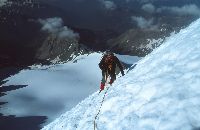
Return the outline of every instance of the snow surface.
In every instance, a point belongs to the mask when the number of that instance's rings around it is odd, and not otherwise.
[[[99,89],[101,78],[101,72],[98,65],[102,56],[102,53],[94,53],[89,55],[82,55],[77,57],[72,61],[63,64],[59,64],[47,66],[36,65],[30,66],[30,69],[22,70],[17,74],[5,79],[6,83],[2,86],[17,85],[28,85],[27,87],[7,92],[5,96],[1,97],[1,102],[9,102],[0,108],[0,113],[3,113],[5,115],[28,116],[46,116],[49,118],[47,122],[48,123],[52,121],[57,117],[66,111],[69,110],[76,105],[82,100],[91,94]],[[131,58],[130,56],[122,55],[118,55],[120,60],[121,58],[126,63],[135,62],[140,59],[136,57]]]
[[[199,19],[188,27],[180,31],[180,33],[170,37],[167,41],[139,62],[136,67],[123,77],[117,79],[107,92],[101,111],[96,121],[96,130],[200,130],[200,19]],[[48,125],[43,128],[43,130],[93,130],[94,126],[93,121],[98,111],[103,97],[103,93],[99,94],[96,92],[80,103],[70,111],[67,112]]]
[[[136,56],[123,55],[115,54],[115,57],[116,55],[118,59],[122,62],[127,64],[131,64],[132,65],[140,60],[141,60],[141,58]]]

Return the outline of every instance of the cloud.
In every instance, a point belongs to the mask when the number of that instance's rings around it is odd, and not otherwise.
[[[145,3],[157,1],[158,0],[126,0],[126,2],[138,2],[142,4]]]
[[[189,5],[185,5],[181,7],[174,7],[176,6],[172,7],[167,7],[165,6],[157,9],[157,12],[160,13],[166,11],[176,14],[181,16],[186,15],[200,16],[200,10],[195,4],[191,4]]]
[[[125,0],[127,3],[131,1],[129,0]]]
[[[153,2],[155,0],[136,0],[139,1],[141,3]]]
[[[7,1],[8,0],[0,0],[0,7],[4,6],[5,4],[6,6]]]
[[[144,4],[141,9],[145,11],[150,13],[154,13],[155,11],[156,10],[154,5],[150,3],[146,4]]]
[[[106,9],[111,10],[115,10],[117,6],[113,1],[105,0],[99,0],[103,5]]]
[[[79,38],[79,34],[74,32],[74,31],[69,28],[68,27],[63,25],[64,24],[62,19],[58,17],[56,17],[54,18],[40,19],[38,20],[41,25],[42,23],[42,28],[40,29],[49,33],[53,33],[58,35],[61,38],[66,38],[64,37],[71,38]]]
[[[138,27],[143,29],[144,28],[149,28],[153,27],[153,25],[154,19],[152,18],[148,20],[140,16],[141,17],[132,16],[131,19],[136,22]]]
[[[61,27],[62,29],[63,22],[61,18],[54,17],[56,18],[48,18],[44,20],[43,19],[39,19],[39,22],[43,25],[42,29],[43,31],[47,31],[53,33],[57,32]]]

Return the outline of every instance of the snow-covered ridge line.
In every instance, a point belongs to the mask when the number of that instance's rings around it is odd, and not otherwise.
[[[199,90],[200,81],[200,19],[191,24],[190,26],[171,37],[158,48],[139,62],[136,67],[123,77],[119,78],[110,88],[107,94],[98,118],[96,121],[97,124],[96,129],[101,130],[200,130],[200,88]],[[98,95],[97,92],[80,103],[70,111],[69,111],[62,115],[53,122],[43,128],[43,130],[92,130],[94,126],[93,124],[94,118],[98,110],[103,94]]]

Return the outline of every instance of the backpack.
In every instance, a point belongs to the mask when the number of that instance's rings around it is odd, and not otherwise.
[[[112,55],[107,55],[105,58],[104,62],[107,67],[108,70],[111,70],[113,66],[112,66],[114,62],[114,56]]]

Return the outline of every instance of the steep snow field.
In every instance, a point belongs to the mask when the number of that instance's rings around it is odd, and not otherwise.
[[[8,92],[7,92],[5,96],[1,97],[1,102],[9,102],[6,104],[1,106],[0,113],[3,113],[5,115],[28,116],[48,116],[48,123],[66,111],[68,111],[82,100],[99,89],[100,82],[101,78],[101,72],[98,66],[98,64],[102,56],[102,53],[94,53],[89,55],[84,55],[76,57],[73,61],[68,62],[64,64],[59,64],[48,66],[33,65],[30,69],[22,70],[17,74],[5,79],[6,83],[2,86],[17,85],[27,85],[27,87]],[[117,55],[121,60],[127,64],[135,62],[139,60],[140,58],[123,55]]]
[[[96,121],[96,130],[200,130],[200,20],[197,20],[188,27],[180,31],[180,33],[170,37],[166,42],[143,59],[139,61],[136,67],[123,77],[118,78],[114,84],[109,88],[104,101],[99,115]],[[43,128],[43,130],[94,130],[94,119],[100,107],[103,96],[105,92],[100,94],[100,95],[96,92],[81,102],[71,110],[62,115],[53,122]]]

